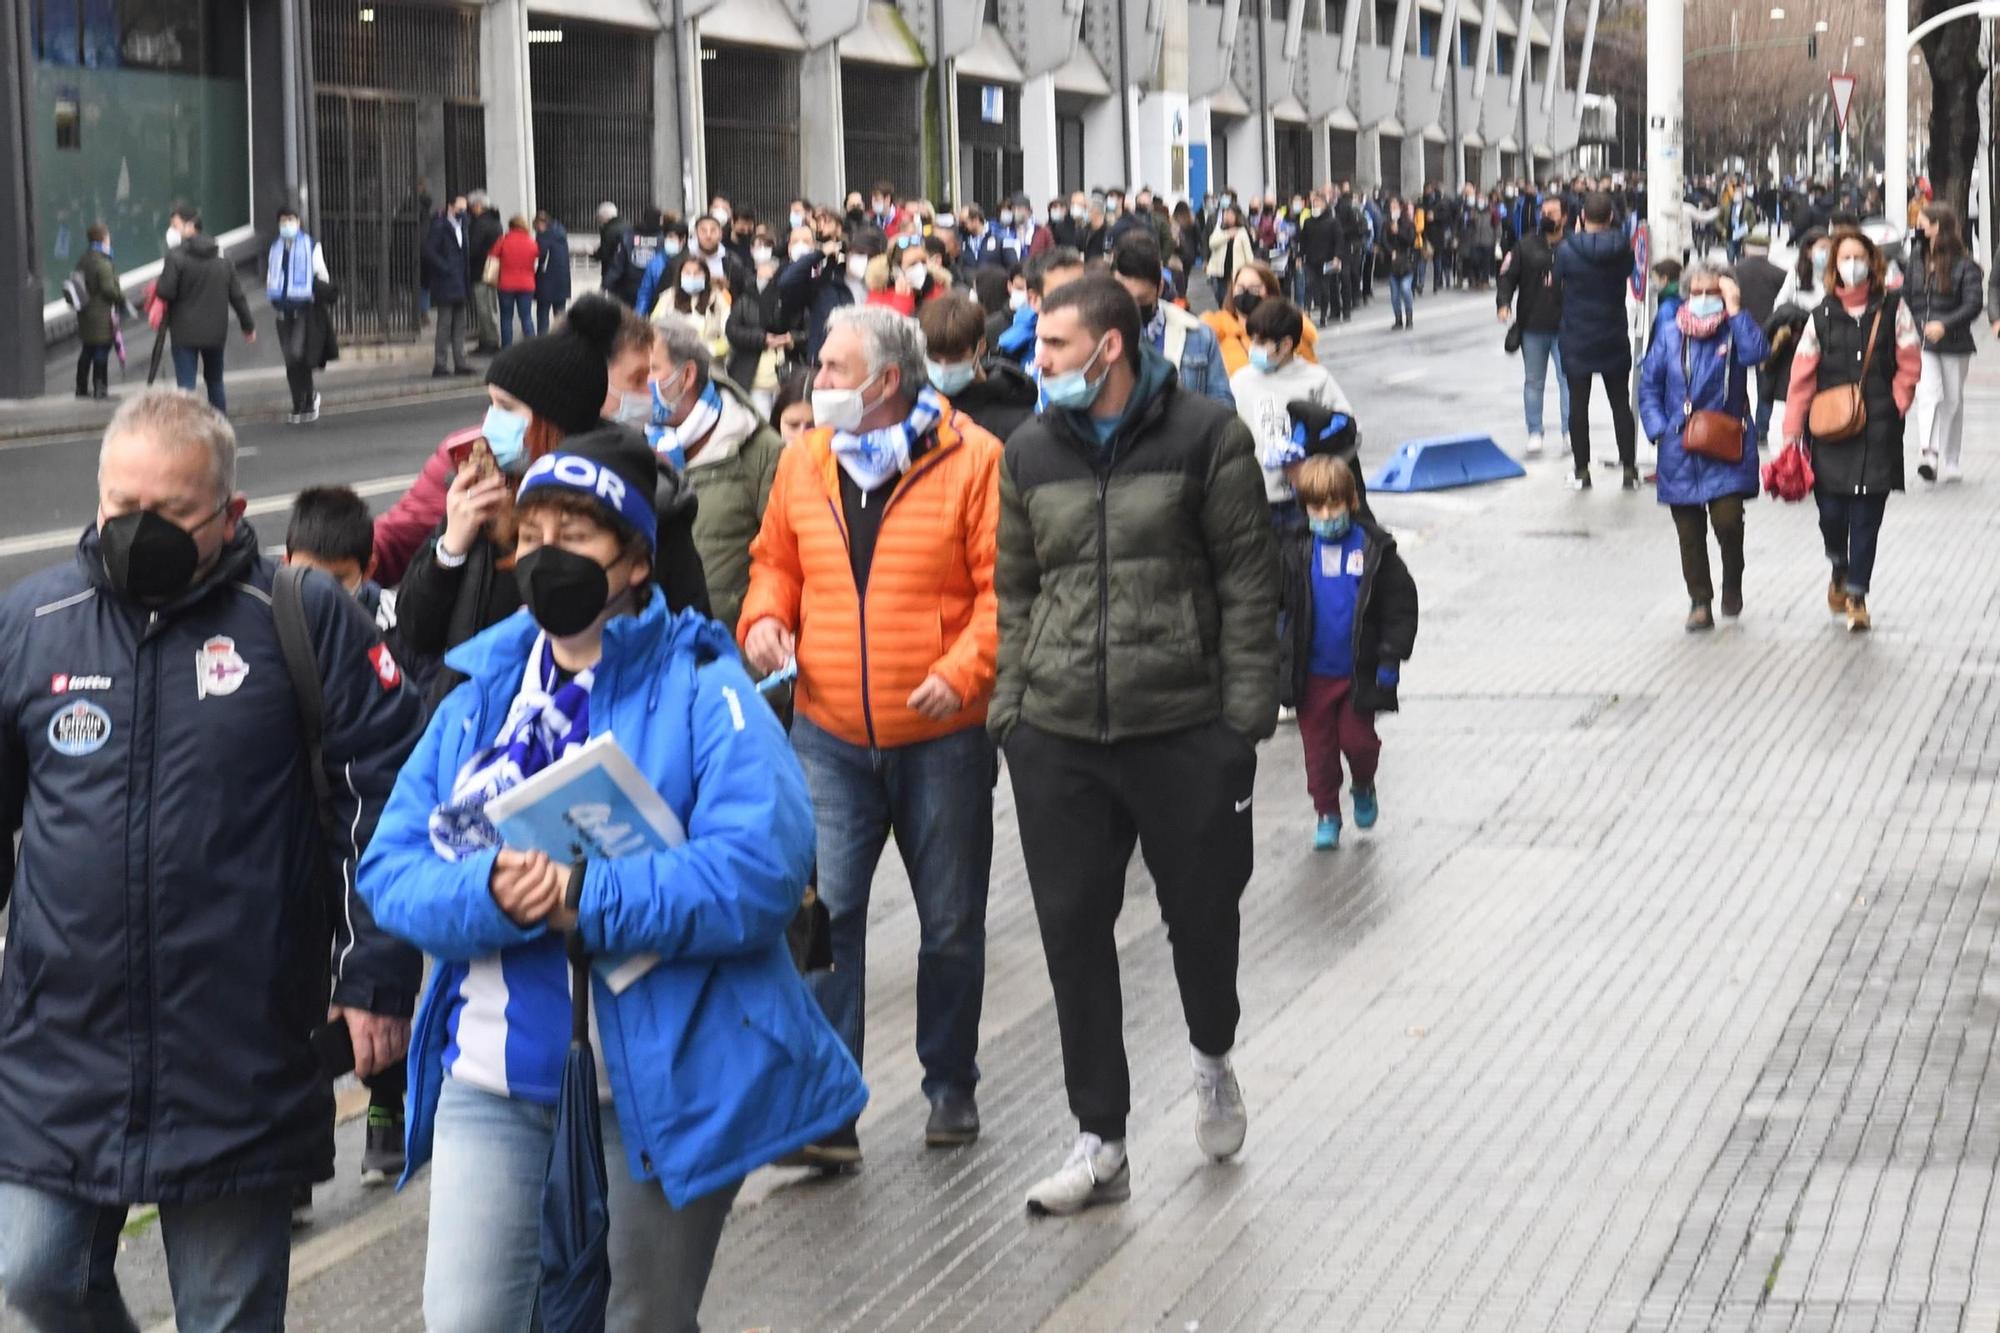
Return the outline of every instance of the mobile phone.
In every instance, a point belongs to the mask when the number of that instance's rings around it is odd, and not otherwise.
[[[483,482],[493,477],[498,471],[497,461],[488,443],[483,436],[477,438],[472,442],[469,458],[474,470],[475,480]]]
[[[475,444],[479,443],[481,437],[472,436],[457,441],[448,447],[447,453],[454,469],[463,467],[470,457]]]
[[[330,1083],[355,1070],[355,1058],[351,1033],[344,1017],[330,1021],[314,1029],[309,1036],[309,1042],[320,1065],[322,1074]]]

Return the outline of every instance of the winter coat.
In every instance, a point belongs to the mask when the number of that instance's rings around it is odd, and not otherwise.
[[[1229,408],[1179,388],[1176,372],[1161,356],[1145,348],[1139,383],[1107,446],[1074,413],[1052,409],[1028,421],[1009,440],[1001,466],[1000,544],[996,566],[1001,646],[989,731],[1002,743],[1019,720],[1051,734],[1103,743],[1223,722],[1251,743],[1273,733],[1277,709],[1276,564],[1264,481],[1248,429]]]
[[[1563,294],[1559,342],[1564,373],[1572,377],[1629,372],[1631,357],[1624,305],[1634,265],[1632,251],[1619,231],[1608,230],[1599,232],[1580,231],[1566,239],[1554,252],[1555,273]]]
[[[594,256],[601,269],[600,287],[608,294],[629,305],[636,305],[637,289],[645,267],[634,264],[629,242],[629,225],[624,218],[614,217],[599,226],[599,246]]]
[[[576,927],[593,961],[592,1003],[604,1056],[603,1075],[625,1146],[624,1168],[634,1180],[654,1180],[678,1208],[855,1119],[868,1098],[858,1070],[796,973],[785,938],[813,860],[813,818],[803,776],[774,713],[754,704],[754,689],[719,626],[692,612],[671,613],[656,596],[640,614],[610,621],[590,698],[592,736],[612,735],[686,828],[687,842],[666,852],[591,861],[585,871]],[[493,739],[517,691],[540,631],[528,616],[517,614],[453,652],[449,664],[472,681],[447,699],[405,767],[359,875],[360,890],[384,925],[439,960],[411,1038],[406,1180],[430,1159],[453,993],[473,961],[542,936],[546,927],[521,928],[501,912],[488,887],[496,850],[448,863],[432,847],[427,822],[469,757]],[[636,954],[661,960],[618,989],[610,978]]]
[[[1245,228],[1218,229],[1211,235],[1206,273],[1210,278],[1224,282],[1226,291],[1240,270],[1255,261],[1254,247],[1249,232]]]
[[[115,340],[114,312],[126,308],[127,304],[111,258],[93,248],[87,249],[76,265],[76,271],[82,274],[86,301],[77,314],[78,339],[82,346],[97,347],[112,345]]]
[[[680,291],[672,273],[677,272],[684,253],[669,256],[663,248],[654,258],[637,281],[635,307],[642,315],[653,316],[658,302],[669,301]],[[723,279],[731,293],[740,293],[752,288],[751,273],[726,248],[722,250]],[[714,270],[710,269],[710,292],[715,291]]]
[[[1922,349],[1940,355],[1973,355],[1976,349],[1971,328],[1980,317],[1984,276],[1978,262],[1963,256],[1953,264],[1946,286],[1933,288],[1928,260],[1920,251],[1906,267],[1902,293],[1920,333],[1933,320],[1946,326],[1943,339],[1933,345],[1926,337]]]
[[[1658,446],[1658,502],[1667,505],[1702,505],[1731,496],[1754,500],[1759,490],[1759,460],[1748,390],[1749,371],[1767,356],[1769,349],[1758,321],[1743,309],[1707,339],[1689,342],[1676,322],[1657,332],[1641,368],[1637,405],[1643,430]],[[1685,451],[1683,438],[1690,410],[1723,412],[1743,422],[1745,446],[1738,462],[1728,463]],[[1692,371],[1692,393],[1686,378]]]
[[[469,271],[474,281],[483,283],[483,271],[486,260],[496,244],[501,240],[505,227],[498,212],[490,207],[477,214],[469,211],[465,220]]]
[[[451,451],[481,436],[483,428],[474,425],[449,434],[427,460],[414,481],[389,510],[375,517],[373,526],[374,538],[375,579],[385,588],[394,588],[401,582],[412,559],[445,516],[448,490],[457,472]]]
[[[1501,264],[1496,293],[1497,308],[1505,309],[1519,301],[1513,316],[1524,332],[1557,333],[1562,323],[1563,293],[1555,275],[1555,257],[1545,237],[1538,233],[1531,233],[1510,250]]]
[[[1781,402],[1787,394],[1793,360],[1797,350],[1799,337],[1810,316],[1810,311],[1794,304],[1785,303],[1777,305],[1772,315],[1762,326],[1769,352],[1758,370],[1758,389],[1760,401]]]
[[[533,293],[536,287],[536,268],[540,259],[540,248],[531,232],[523,228],[510,228],[492,248],[490,254],[499,259],[498,290],[507,294]]]
[[[470,290],[470,272],[467,248],[460,234],[461,228],[469,238],[471,227],[470,218],[459,219],[456,225],[449,217],[441,214],[431,221],[426,235],[422,259],[423,283],[433,303],[439,305],[462,303],[468,299]]]
[[[890,749],[949,735],[985,720],[994,679],[996,644],[994,564],[998,507],[994,481],[1001,445],[962,412],[953,411],[935,427],[935,442],[901,475],[884,502],[863,597],[855,583],[843,508],[840,468],[831,451],[831,429],[817,428],[783,452],[760,532],[751,547],[750,587],[738,623],[738,638],[769,616],[797,635],[797,709],[817,725],[853,745]],[[907,699],[932,673],[941,676],[962,699],[961,710],[939,723],[910,710]]]
[[[1837,296],[1827,296],[1809,317],[1810,336],[1817,350],[1810,392],[1815,393],[1840,385],[1861,382],[1868,423],[1859,435],[1843,441],[1810,440],[1817,493],[1833,495],[1877,494],[1904,489],[1904,412],[1897,399],[1895,383],[1898,370],[1897,311],[1902,302],[1898,292],[1878,294],[1857,320],[1846,312]],[[1872,358],[1867,356],[1868,334],[1878,307],[1882,313]],[[1795,360],[1794,391],[1805,368]],[[1867,366],[1866,380],[1860,379],[1864,361]]]
[[[347,886],[354,849],[366,845],[397,772],[418,737],[419,711],[364,611],[328,577],[308,574],[301,592],[325,702],[323,745],[338,844],[326,847],[304,765],[293,690],[276,634],[270,597],[276,570],[244,523],[201,581],[157,611],[127,601],[107,583],[97,529],[84,533],[73,563],[27,577],[0,597],[0,908],[12,897],[11,929],[0,970],[0,1179],[91,1204],[180,1203],[326,1181],[333,1174],[333,1097],[308,1037],[326,1019],[328,1000],[391,1015],[409,1014],[421,974],[418,954],[382,932]]]
[[[566,305],[572,297],[572,279],[569,240],[561,223],[551,220],[544,231],[537,236],[538,256],[535,272],[535,294],[538,302],[559,306]]]
[[[1002,445],[1023,422],[1035,413],[1039,396],[1038,385],[1027,373],[1003,360],[989,359],[985,364],[983,377],[968,384],[950,399],[952,406],[965,414]]]
[[[820,347],[824,340],[827,320],[834,310],[853,303],[853,296],[846,283],[844,266],[816,250],[810,255],[784,265],[776,280],[776,287],[784,306],[788,326],[803,317],[808,332],[803,359],[809,364],[817,364]]]
[[[1231,306],[1209,312],[1199,317],[1215,335],[1222,359],[1226,380],[1249,363],[1249,345],[1245,318]],[[1302,322],[1303,336],[1295,354],[1302,359],[1317,364],[1317,330],[1309,319]]]
[[[175,348],[213,349],[222,347],[227,340],[229,315],[232,309],[244,334],[254,333],[255,323],[234,265],[220,253],[213,238],[200,234],[188,239],[167,261],[155,292],[169,306],[166,327]]]
[[[1414,275],[1417,263],[1416,249],[1417,241],[1415,224],[1407,212],[1401,218],[1388,220],[1383,235],[1383,245],[1388,257],[1390,274],[1397,279]]]
[[[783,316],[781,299],[774,282],[760,291],[753,280],[749,289],[733,296],[724,332],[728,350],[725,368],[729,378],[745,388],[756,387],[760,366],[769,350],[765,340],[768,334],[787,332],[788,326]]]
[[[744,390],[726,378],[716,377],[714,383],[724,399],[724,414],[708,439],[690,453],[685,471],[686,484],[700,500],[691,529],[707,584],[710,613],[733,635],[750,580],[751,544],[761,530],[784,445],[780,434],[762,418]]]
[[[1735,266],[1736,280],[1740,290],[1742,309],[1761,325],[1770,319],[1776,308],[1777,297],[1787,282],[1788,271],[1762,256],[1747,255]]]
[[[1317,215],[1309,215],[1299,224],[1298,245],[1300,257],[1312,273],[1318,273],[1341,254],[1341,237],[1338,224],[1331,211],[1323,211]]]
[[[1396,684],[1382,685],[1377,678],[1379,668],[1396,669],[1413,654],[1420,613],[1417,589],[1392,535],[1364,515],[1354,520],[1364,535],[1363,564],[1352,624],[1351,653],[1354,669],[1350,698],[1355,711],[1363,715],[1400,711]],[[1314,635],[1312,560],[1314,538],[1309,528],[1301,528],[1280,539],[1280,676],[1288,707],[1305,697]]]

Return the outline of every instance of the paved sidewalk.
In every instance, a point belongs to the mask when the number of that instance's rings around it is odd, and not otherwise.
[[[926,1152],[912,1039],[916,923],[899,865],[885,857],[872,914],[866,1168],[848,1178],[760,1172],[726,1230],[703,1318],[710,1330],[1226,1330],[1995,1328],[2000,1322],[2000,1244],[1988,1226],[2000,1159],[2000,1120],[1984,1088],[2000,1013],[1991,868],[2000,849],[2000,544],[1994,536],[2000,361],[1988,346],[1975,364],[1965,486],[1892,499],[1872,601],[1879,630],[1851,638],[1824,611],[1825,572],[1811,506],[1751,506],[1745,619],[1704,637],[1687,637],[1673,528],[1650,494],[1568,493],[1555,457],[1518,482],[1443,495],[1370,497],[1403,540],[1425,613],[1400,717],[1386,720],[1382,824],[1316,856],[1295,729],[1263,747],[1256,796],[1259,867],[1245,898],[1239,1067],[1253,1122],[1241,1160],[1211,1167],[1196,1152],[1185,1033],[1147,874],[1135,864],[1120,932],[1133,1088],[1134,1199],[1070,1220],[1029,1220],[1022,1191],[1061,1158],[1070,1137],[1050,999],[1005,780],[998,790],[979,1144],[956,1153]],[[1390,339],[1385,309],[1322,339],[1380,462],[1396,440],[1483,422],[1511,446],[1520,440],[1518,363],[1501,360],[1488,298],[1427,297],[1418,335]],[[294,1325],[315,1330],[420,1328],[423,1186],[308,1238],[295,1264]]]

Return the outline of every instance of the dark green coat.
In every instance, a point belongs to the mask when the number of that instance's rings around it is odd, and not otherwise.
[[[113,312],[123,306],[125,300],[111,258],[94,249],[86,251],[75,268],[83,274],[87,301],[77,315],[78,338],[81,344],[87,346],[108,346],[114,342]]]
[[[724,376],[714,376],[720,393],[760,420],[756,429],[728,459],[710,463],[692,462],[685,475],[699,502],[693,525],[694,542],[706,574],[711,614],[733,633],[749,585],[750,544],[760,530],[783,447],[782,436],[760,416],[744,391]]]
[[[1249,741],[1264,739],[1275,729],[1278,690],[1277,563],[1262,475],[1248,430],[1228,407],[1180,389],[1174,369],[1147,348],[1132,405],[1105,450],[1068,412],[1050,410],[1023,424],[1008,441],[1001,468],[1001,508],[995,576],[1000,637],[997,681],[988,728],[1001,741],[1021,719],[1052,734],[1101,743],[1192,728],[1221,719]]]

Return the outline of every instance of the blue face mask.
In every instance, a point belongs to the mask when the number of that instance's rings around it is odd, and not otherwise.
[[[1314,536],[1327,541],[1339,541],[1345,539],[1352,527],[1351,515],[1343,513],[1338,515],[1326,517],[1313,516],[1309,518],[1310,529]]]
[[[948,364],[926,359],[927,376],[934,389],[948,397],[958,394],[973,381],[977,372],[977,361],[969,361],[959,364]]]
[[[1262,346],[1253,345],[1249,352],[1249,362],[1253,367],[1261,372],[1269,373],[1276,368],[1277,362],[1275,355],[1268,349]]]
[[[1721,314],[1725,308],[1725,303],[1722,297],[1714,295],[1702,295],[1688,298],[1688,307],[1692,316],[1699,319],[1706,319]]]
[[[507,471],[518,463],[525,453],[525,436],[529,423],[528,416],[505,409],[496,403],[489,407],[481,431],[499,467]]]
[[[1088,377],[1090,371],[1096,364],[1103,351],[1101,340],[1088,362],[1080,369],[1042,377],[1042,389],[1050,407],[1078,411],[1087,410],[1095,401],[1103,385],[1103,376],[1093,382]]]

